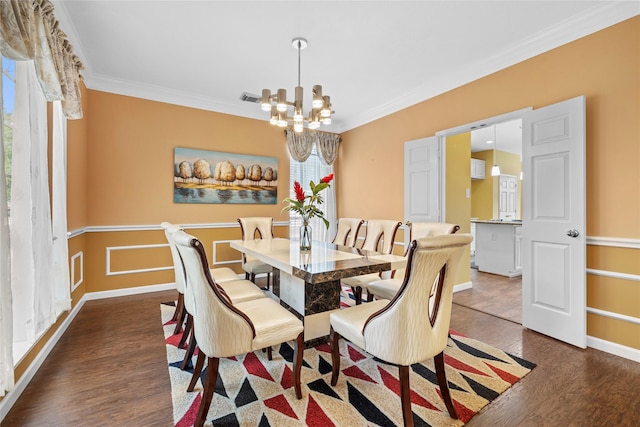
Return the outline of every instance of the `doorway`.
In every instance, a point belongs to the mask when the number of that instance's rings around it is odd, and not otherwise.
[[[522,323],[522,280],[519,272],[521,267],[515,260],[516,247],[512,246],[507,252],[512,255],[505,256],[502,252],[489,254],[485,249],[484,256],[489,256],[503,263],[505,259],[512,259],[511,265],[502,269],[484,268],[476,262],[476,254],[483,249],[483,243],[479,244],[475,230],[477,222],[496,223],[499,230],[512,233],[515,228],[521,229],[522,199],[520,180],[522,168],[522,115],[532,109],[524,109],[500,116],[461,126],[438,133],[442,144],[446,145],[448,138],[467,133],[469,146],[467,154],[470,160],[470,178],[469,187],[465,194],[470,212],[467,225],[474,238],[470,255],[470,274],[472,288],[457,292],[454,296],[454,303],[520,324]],[[492,170],[496,165],[501,169],[497,176],[492,176]],[[457,165],[450,173],[459,175],[460,171]],[[506,236],[506,242],[516,242],[512,237]],[[448,174],[445,172],[445,186],[449,184]],[[444,218],[449,223],[449,216],[445,211]],[[459,141],[456,137],[448,141]],[[451,193],[447,191],[447,197],[451,197]]]

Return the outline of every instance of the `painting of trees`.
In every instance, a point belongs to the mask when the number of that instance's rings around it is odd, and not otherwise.
[[[175,148],[174,155],[174,203],[225,203],[277,204],[277,194],[278,162],[276,158],[228,153],[185,148]]]

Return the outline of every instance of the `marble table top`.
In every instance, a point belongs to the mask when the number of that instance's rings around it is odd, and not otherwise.
[[[309,283],[321,283],[353,276],[397,269],[406,267],[406,258],[398,255],[389,255],[318,241],[313,241],[311,251],[300,251],[298,240],[279,238],[274,239],[236,240],[229,242],[232,248],[265,262],[280,270],[302,279]]]

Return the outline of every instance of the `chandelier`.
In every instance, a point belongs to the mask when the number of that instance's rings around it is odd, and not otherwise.
[[[329,96],[322,96],[322,85],[313,85],[313,93],[312,108],[307,118],[303,114],[303,89],[300,83],[300,51],[306,48],[308,44],[306,39],[298,37],[292,40],[292,45],[298,52],[298,84],[295,88],[295,97],[293,102],[287,101],[286,89],[278,89],[276,94],[272,95],[270,89],[263,89],[261,99],[261,108],[265,111],[270,111],[270,124],[282,127],[292,126],[295,132],[302,132],[304,128],[304,122],[307,121],[309,129],[315,129],[319,128],[321,124],[328,125],[331,123],[332,108]],[[292,107],[293,116],[289,116],[289,107]]]

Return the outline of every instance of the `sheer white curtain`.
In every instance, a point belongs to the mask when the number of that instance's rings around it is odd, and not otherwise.
[[[64,112],[64,108],[61,101],[53,101],[53,135],[52,142],[53,146],[52,155],[52,220],[53,246],[53,271],[54,303],[56,319],[63,312],[71,309],[69,260],[67,231],[67,167],[66,163],[67,151],[66,147],[67,139],[67,122]]]
[[[0,184],[0,396],[4,396],[6,392],[11,391],[14,385],[13,344],[13,325],[11,279],[9,220],[6,192],[7,190],[7,184],[4,165],[5,161],[4,148],[0,150]],[[0,129],[3,139],[5,134],[4,123],[4,119],[0,123]],[[0,89],[3,89],[1,83],[2,79],[0,79]],[[4,97],[0,96],[0,104]]]
[[[321,161],[315,149],[313,149],[307,159],[303,162],[299,162],[290,157],[290,197],[294,199],[293,186],[294,181],[300,182],[307,195],[311,192],[309,185],[311,179],[317,184],[321,178],[333,173],[333,166],[327,165]],[[336,216],[335,177],[329,188],[323,190],[322,194],[324,202],[321,208],[331,225],[329,229],[326,228],[324,222],[318,218],[312,218],[310,224],[312,228],[313,240],[318,240],[331,241],[335,233],[336,221]],[[300,216],[290,210],[290,238],[299,238],[299,229],[302,224]]]
[[[13,154],[10,223],[12,262],[12,283],[14,319],[14,345],[28,346],[35,341],[36,336],[55,320],[55,311],[52,303],[52,233],[48,183],[47,144],[47,109],[46,102],[35,75],[34,63],[30,61],[18,61],[16,65],[16,94],[14,115]]]

